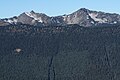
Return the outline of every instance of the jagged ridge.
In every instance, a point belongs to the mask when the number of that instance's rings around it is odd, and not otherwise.
[[[15,24],[19,23],[33,25],[38,25],[36,26],[40,25],[38,26],[43,25],[58,25],[73,24],[78,24],[78,25],[87,27],[92,26],[107,24],[119,24],[120,22],[120,15],[118,14],[107,13],[98,11],[95,11],[89,10],[85,8],[82,8],[78,10],[79,11],[74,12],[71,14],[59,16],[52,17],[48,16],[45,14],[41,13],[37,13],[33,11],[29,12],[25,12],[16,17],[3,19],[0,19],[6,23],[11,24]]]

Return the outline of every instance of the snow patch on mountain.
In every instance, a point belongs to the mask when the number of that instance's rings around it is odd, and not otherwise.
[[[112,22],[115,24],[118,22],[116,21]]]
[[[7,19],[3,21],[13,24],[11,23],[17,23],[17,19],[13,18],[11,21],[11,19]]]
[[[91,21],[92,24],[95,24],[93,23],[95,22]]]
[[[61,16],[63,17],[63,21],[66,21],[66,18],[69,16],[66,15]]]
[[[89,19],[89,15],[87,15],[87,19]]]
[[[25,12],[26,15],[32,18],[37,21],[42,23],[43,21],[40,16],[39,18],[37,15],[30,12]]]
[[[89,13],[89,16],[95,21],[99,23],[106,23],[107,21],[107,19],[106,18],[100,19],[102,18],[97,18],[98,14],[94,13]]]

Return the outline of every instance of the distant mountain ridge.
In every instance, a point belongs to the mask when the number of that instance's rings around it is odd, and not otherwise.
[[[0,26],[2,21],[2,26],[4,22],[4,25],[13,24],[17,24],[19,23],[33,25],[37,26],[46,25],[59,25],[74,24],[78,24],[78,25],[87,27],[100,25],[107,24],[105,25],[110,24],[108,25],[113,24],[120,24],[120,15],[115,13],[107,13],[98,11],[94,11],[84,8],[82,8],[70,14],[66,15],[52,17],[45,15],[47,14],[41,13],[37,13],[33,11],[29,12],[25,12],[23,13],[18,16],[17,16],[10,18],[1,19],[0,22]]]

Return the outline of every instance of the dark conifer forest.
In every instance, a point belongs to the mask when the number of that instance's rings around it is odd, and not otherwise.
[[[118,25],[107,26],[89,27],[84,27],[77,25],[52,26],[36,26],[24,25],[18,24],[20,25],[15,25],[1,26],[0,29],[0,80],[120,80],[120,26]]]

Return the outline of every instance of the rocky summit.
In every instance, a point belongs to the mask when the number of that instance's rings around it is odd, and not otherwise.
[[[99,11],[94,11],[84,8],[82,8],[72,13],[67,15],[63,15],[59,16],[51,17],[43,13],[37,13],[33,11],[29,12],[25,12],[21,14],[18,16],[13,17],[11,18],[7,18],[1,19],[0,24],[2,20],[2,23],[13,24],[17,24],[19,23],[33,25],[35,26],[48,25],[46,26],[51,25],[60,25],[73,24],[77,24],[81,26],[88,27],[93,26],[104,25],[119,24],[120,24],[120,15],[115,13],[107,13]]]

